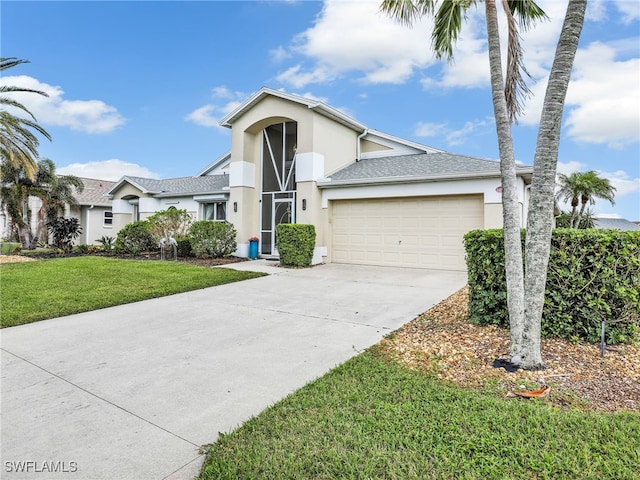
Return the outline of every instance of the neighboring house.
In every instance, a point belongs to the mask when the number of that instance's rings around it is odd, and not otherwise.
[[[114,227],[118,230],[132,221],[144,220],[158,211],[174,208],[187,210],[195,220],[214,220],[221,221],[227,219],[227,208],[229,196],[229,177],[228,173],[230,154],[226,153],[200,172],[196,176],[161,180],[130,176],[124,176],[110,188],[106,194],[108,198],[112,199]]]
[[[115,237],[118,230],[114,228],[111,200],[104,195],[116,182],[109,181],[85,178],[81,178],[84,185],[84,189],[81,193],[75,192],[74,196],[79,205],[71,206],[67,205],[65,209],[65,217],[74,217],[79,219],[82,230],[81,235],[75,240],[74,244],[99,244],[98,240],[103,236],[110,237]]]
[[[79,219],[82,230],[81,235],[75,240],[73,244],[98,244],[97,240],[103,236],[116,236],[117,231],[113,226],[111,207],[111,200],[104,195],[116,182],[84,178],[80,178],[85,186],[81,193],[75,191],[74,196],[79,204],[73,206],[65,205],[63,216],[67,218],[74,217]],[[35,235],[38,230],[38,218],[36,213],[40,210],[42,203],[40,199],[31,195],[28,199],[28,208],[31,213],[30,218],[31,230]],[[11,232],[10,217],[3,208],[0,212],[0,230],[2,238],[8,238]],[[37,240],[46,242],[48,238],[40,238]]]
[[[594,227],[600,229],[613,229],[627,231],[640,231],[640,225],[625,219],[621,218],[594,218]]]
[[[107,192],[113,200],[114,229],[172,206],[190,211],[197,219],[229,220],[237,228],[238,256],[248,257],[249,237],[259,237],[261,256],[276,257],[275,228],[279,223],[302,223],[315,225],[317,237],[313,263],[328,262],[465,270],[464,234],[472,229],[502,227],[501,187],[499,162],[449,153],[373,130],[322,102],[270,89],[264,87],[221,120],[221,125],[231,130],[231,151],[193,177],[164,180],[124,177]],[[522,218],[526,218],[531,166],[517,166],[517,186]]]

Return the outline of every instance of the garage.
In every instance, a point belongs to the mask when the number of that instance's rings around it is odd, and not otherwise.
[[[482,195],[451,196],[412,197],[337,200],[331,201],[332,245],[331,255],[333,262],[342,263],[451,270],[466,270],[463,235],[473,229],[484,228]]]

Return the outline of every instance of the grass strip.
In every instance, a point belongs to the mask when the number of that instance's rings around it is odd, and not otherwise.
[[[210,268],[186,264],[181,262],[132,260],[90,256],[43,260],[32,262],[1,264],[0,269],[0,327],[7,327],[153,298],[209,287],[257,277],[264,274],[220,268]]]
[[[478,479],[637,479],[640,471],[640,416],[632,413],[607,414],[560,409],[536,400],[505,399],[495,393],[466,390],[447,385],[435,378],[413,371],[378,356],[375,348],[347,362],[251,419],[234,432],[221,435],[209,451],[201,472],[200,480],[227,479]]]

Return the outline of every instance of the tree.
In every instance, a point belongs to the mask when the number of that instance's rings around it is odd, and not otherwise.
[[[84,184],[80,178],[72,175],[60,175],[56,174],[56,168],[54,162],[49,159],[43,159],[38,162],[38,170],[31,195],[38,197],[41,201],[41,205],[37,213],[37,222],[35,238],[40,240],[46,238],[47,224],[53,222],[59,217],[64,216],[67,205],[72,206],[79,205],[75,197],[76,193],[81,193],[84,189]]]
[[[34,179],[29,177],[25,168],[6,162],[0,163],[0,202],[6,208],[11,220],[11,224],[24,248],[30,248],[34,242],[46,238],[46,224],[62,214],[65,204],[74,205],[78,204],[73,194],[83,191],[84,185],[80,179],[72,175],[62,176],[57,175],[55,171],[55,164],[50,159],[42,159],[37,164],[37,173]],[[29,205],[29,198],[40,198],[40,207],[36,213],[38,220],[35,235],[31,228],[31,220],[33,213]]]
[[[596,198],[608,200],[612,205],[615,204],[614,199],[616,188],[611,185],[609,180],[599,177],[596,171],[590,171],[586,172],[575,172],[570,175],[560,174],[558,176],[560,188],[556,193],[556,200],[570,201],[571,208],[569,228],[577,228],[584,220],[587,204],[594,204]],[[580,206],[580,210],[578,212],[578,206]]]
[[[485,0],[485,7],[492,94],[497,131],[501,170],[507,292],[511,337],[509,360],[521,368],[536,369],[544,367],[540,352],[540,323],[544,298],[544,287],[540,290],[539,279],[545,280],[549,254],[553,208],[553,201],[540,201],[540,194],[548,190],[548,175],[555,176],[562,109],[586,8],[586,0],[570,0],[546,94],[535,156],[531,203],[539,202],[529,214],[526,245],[527,255],[527,271],[523,273],[519,215],[516,194],[515,156],[510,127],[520,113],[523,99],[529,94],[522,74],[527,74],[523,64],[518,27],[526,29],[535,21],[546,18],[544,12],[531,0],[502,0],[509,28],[506,80],[502,74],[499,30],[495,0]],[[436,0],[384,0],[381,9],[408,25],[421,16],[434,14],[435,22],[432,34],[432,47],[437,57],[452,60],[453,46],[462,27],[462,20],[468,8],[476,4],[476,0],[444,0],[436,10]],[[529,263],[530,250],[544,255],[546,241],[546,257]],[[551,145],[542,145],[542,138],[549,141]],[[548,195],[553,199],[553,191]]]
[[[9,93],[23,92],[33,93],[47,97],[47,93],[43,91],[7,85],[0,85],[0,92],[0,140],[0,163],[10,163],[13,167],[22,167],[30,179],[34,180],[37,170],[37,164],[39,140],[31,130],[34,130],[49,140],[51,140],[49,133],[37,123],[35,116],[21,103],[5,95]],[[14,57],[0,57],[0,72],[29,61]],[[29,118],[23,118],[12,114],[7,111],[7,107],[19,110],[27,114]]]

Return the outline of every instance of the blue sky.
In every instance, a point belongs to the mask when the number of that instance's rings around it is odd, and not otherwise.
[[[53,137],[52,143],[42,139],[40,155],[55,161],[59,172],[94,178],[118,180],[123,174],[162,178],[192,175],[230,149],[230,130],[219,127],[217,121],[262,86],[313,97],[345,112],[371,128],[454,153],[498,159],[491,101],[482,10],[470,14],[455,52],[455,64],[437,62],[430,53],[429,20],[406,29],[378,13],[378,1],[175,1],[44,2],[3,0],[0,6],[2,56],[28,59],[31,63],[8,70],[0,82],[48,91],[49,98],[32,96],[16,98],[28,106]],[[559,160],[559,172],[597,170],[618,188],[615,207],[600,199],[594,206],[595,213],[640,221],[640,1],[591,1],[567,98]],[[532,164],[540,107],[567,1],[539,1],[551,19],[523,35],[526,65],[532,76],[528,83],[534,94],[513,133],[518,161]]]

